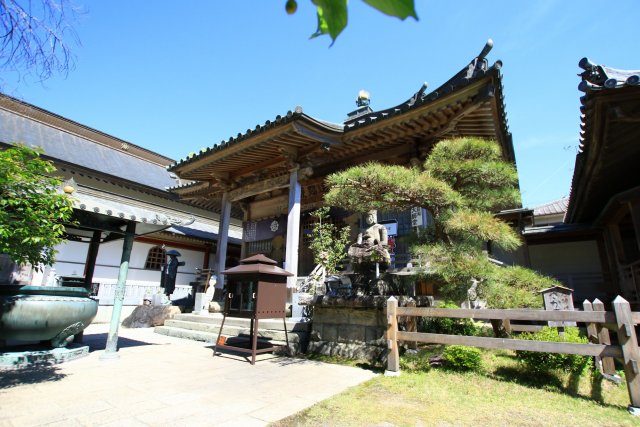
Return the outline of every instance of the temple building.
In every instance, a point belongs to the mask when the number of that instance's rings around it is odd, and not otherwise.
[[[584,57],[578,64],[582,70],[579,90],[586,93],[581,99],[580,147],[576,159],[569,197],[534,209],[534,224],[523,231],[528,247],[529,266],[558,279],[574,291],[574,303],[581,304],[584,299],[598,298],[605,303],[611,302],[619,294],[634,306],[640,306],[640,175],[635,171],[640,160],[640,70],[619,70],[593,63]]]
[[[123,250],[123,240],[128,232],[134,239],[129,265],[125,304],[139,305],[145,293],[158,292],[162,264],[166,263],[166,252],[172,249],[178,250],[185,265],[178,270],[176,298],[190,294],[190,282],[194,281],[197,269],[212,268],[219,228],[219,216],[215,213],[183,202],[166,189],[183,182],[166,169],[174,160],[11,97],[0,93],[0,146],[7,147],[19,143],[44,149],[43,157],[54,162],[58,175],[65,181],[65,188],[75,200],[74,211],[75,224],[66,224],[67,242],[59,246],[56,263],[41,274],[30,268],[13,269],[6,258],[2,259],[0,283],[15,280],[23,283],[42,284],[58,278],[93,287],[102,304],[111,304]],[[225,229],[230,247],[228,254],[234,263],[239,256],[241,237],[241,223],[233,219]]]
[[[289,279],[289,287],[295,287],[296,277],[308,274],[313,269],[312,258],[306,242],[311,226],[309,213],[323,204],[325,176],[351,166],[373,161],[396,165],[421,165],[436,142],[444,139],[469,136],[493,139],[501,145],[504,159],[515,164],[512,140],[507,125],[499,60],[490,66],[486,56],[493,45],[490,40],[482,51],[449,80],[431,91],[425,83],[403,103],[377,112],[370,108],[368,93],[362,92],[358,98],[356,110],[350,113],[344,123],[331,123],[309,116],[299,107],[192,156],[172,164],[168,169],[189,184],[176,185],[170,190],[190,203],[221,215],[222,231],[219,236],[216,264],[221,272],[225,265],[226,230],[232,218],[243,218],[242,257],[263,253],[281,263],[284,268],[295,275]],[[378,214],[379,223],[389,224],[390,237],[406,235],[412,227],[428,221],[428,215],[417,206],[414,212],[383,212]],[[357,233],[362,221],[360,216],[334,210],[331,215],[334,221],[347,224]],[[395,248],[395,267],[404,266],[408,260],[407,249],[398,244]],[[219,276],[218,287],[224,282]]]
[[[564,222],[569,225],[586,225],[594,233],[599,249],[605,289],[609,295],[621,295],[635,306],[640,306],[640,176],[637,169],[640,162],[640,70],[619,70],[595,64],[584,58],[579,65],[583,70],[579,87],[585,94],[581,99],[582,121],[580,135],[580,151],[577,155],[568,207]]]

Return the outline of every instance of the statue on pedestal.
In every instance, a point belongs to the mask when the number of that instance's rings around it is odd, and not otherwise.
[[[354,265],[364,264],[378,264],[387,267],[390,263],[390,255],[388,249],[388,236],[387,229],[382,225],[377,223],[377,213],[374,209],[367,213],[366,220],[368,227],[365,231],[359,234],[356,242],[349,247],[348,253],[351,258]]]

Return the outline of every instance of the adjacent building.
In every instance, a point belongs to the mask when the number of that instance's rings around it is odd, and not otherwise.
[[[45,158],[54,162],[58,174],[65,182],[65,186],[75,200],[74,219],[76,224],[66,226],[68,242],[58,247],[57,262],[42,275],[30,268],[12,269],[5,259],[2,271],[4,282],[14,279],[29,283],[39,284],[51,281],[58,277],[93,288],[99,295],[103,304],[111,303],[123,252],[123,236],[132,229],[135,236],[129,266],[125,303],[139,305],[145,293],[157,293],[162,266],[166,261],[166,250],[178,249],[185,264],[179,270],[176,282],[178,286],[177,298],[188,294],[197,269],[215,268],[214,259],[219,227],[219,215],[212,211],[185,203],[166,189],[185,182],[166,169],[174,160],[11,97],[0,94],[0,146],[6,147],[19,143],[43,149]],[[240,222],[232,219],[225,230],[230,246],[228,254],[232,263],[238,258],[242,234]]]

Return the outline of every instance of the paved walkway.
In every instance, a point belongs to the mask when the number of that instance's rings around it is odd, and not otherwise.
[[[199,426],[261,426],[288,416],[375,376],[371,371],[298,359],[276,357],[269,354],[259,355],[255,365],[251,366],[243,356],[227,355],[212,357],[212,348],[201,343],[154,334],[152,329],[120,329],[119,359],[109,361],[99,360],[105,345],[108,325],[91,325],[85,332],[85,342],[93,349],[88,357],[58,365],[18,371],[0,371],[0,426],[144,426]]]

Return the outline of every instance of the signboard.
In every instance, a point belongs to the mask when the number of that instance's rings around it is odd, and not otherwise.
[[[386,220],[384,221],[380,221],[379,224],[384,225],[387,231],[388,241],[388,250],[390,255],[391,263],[391,267],[394,268],[395,266],[395,255],[396,239],[398,232],[398,220]]]
[[[418,227],[423,225],[423,219],[422,208],[420,207],[412,207],[410,212],[411,222],[412,227]]]
[[[379,224],[384,225],[387,230],[388,237],[389,236],[396,236],[398,233],[398,224],[397,220],[386,220],[384,221],[380,221]]]
[[[252,242],[271,239],[277,235],[282,235],[286,233],[287,216],[279,216],[281,217],[267,219],[256,221],[247,221],[243,222],[243,240],[246,242]]]
[[[573,291],[570,289],[558,286],[555,286],[541,291],[544,302],[545,310],[574,310],[572,295]],[[547,324],[552,327],[576,326],[576,322],[550,321]]]

